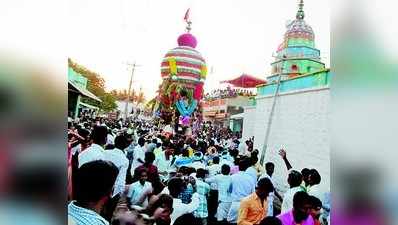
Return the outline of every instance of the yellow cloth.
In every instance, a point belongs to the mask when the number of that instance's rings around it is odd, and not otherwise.
[[[194,150],[190,147],[188,148],[189,156],[190,157],[192,157],[194,152]]]
[[[206,65],[203,65],[201,68],[201,78],[205,79],[207,75],[207,69]]]
[[[169,62],[170,74],[173,75],[177,75],[177,67],[175,58],[169,58],[168,60]]]
[[[240,205],[237,223],[239,225],[250,225],[259,224],[263,218],[267,215],[268,207],[268,203],[266,199],[264,200],[262,205],[260,199],[255,192],[240,201]]]

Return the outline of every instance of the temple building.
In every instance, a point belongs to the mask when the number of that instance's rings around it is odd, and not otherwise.
[[[300,0],[295,20],[287,25],[282,44],[277,48],[274,61],[271,65],[271,72],[265,84],[257,86],[257,94],[250,106],[244,107],[242,141],[254,136],[254,148],[259,150],[264,162],[272,161],[276,168],[282,168],[275,171],[276,187],[281,190],[285,190],[289,187],[286,181],[287,172],[283,161],[277,152],[282,148],[287,151],[287,156],[294,168],[300,170],[305,167],[310,168],[316,168],[322,176],[322,188],[326,191],[330,190],[330,136],[329,131],[330,99],[330,90],[329,86],[331,77],[330,71],[321,60],[320,50],[315,47],[315,35],[313,29],[305,22],[304,5],[303,0]]]

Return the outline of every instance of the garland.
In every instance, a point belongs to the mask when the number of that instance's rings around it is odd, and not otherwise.
[[[192,100],[191,104],[187,107],[182,99],[181,99],[176,102],[176,107],[178,110],[180,114],[180,115],[185,116],[189,116],[193,113],[197,106],[197,100]]]

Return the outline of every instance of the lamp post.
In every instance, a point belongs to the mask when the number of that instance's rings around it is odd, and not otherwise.
[[[137,63],[135,62],[132,64],[131,64],[127,62],[126,65],[131,66],[132,66],[132,71],[129,83],[127,97],[125,102],[124,119],[126,122],[128,115],[128,104],[130,99],[131,85],[132,87],[133,78],[135,70],[136,67],[140,65],[135,64]]]
[[[273,97],[272,104],[270,112],[268,119],[264,142],[262,149],[260,160],[260,164],[263,165],[265,157],[265,155],[268,145],[268,141],[271,129],[272,122],[273,116],[275,110],[276,100],[279,93],[280,85],[284,67],[284,63],[286,60],[286,56],[283,56],[282,58],[275,56],[273,56],[274,58],[279,59],[282,61],[282,65],[281,70],[278,77],[276,89]]]

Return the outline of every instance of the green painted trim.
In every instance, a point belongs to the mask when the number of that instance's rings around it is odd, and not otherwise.
[[[288,58],[281,60],[283,59],[276,61],[273,62],[272,61],[271,66],[277,63],[279,63],[283,61],[287,62],[291,60],[306,60],[315,62],[320,64],[324,65],[326,64],[320,61],[317,61],[313,59],[309,58],[303,58],[297,57],[299,58]]]
[[[283,81],[280,82],[283,82],[288,81],[301,78],[304,77],[313,75],[318,73],[329,72],[330,72],[330,68],[326,68],[322,70],[309,73],[308,73],[294,77]],[[256,88],[259,88],[275,84],[273,83],[268,83],[270,84],[265,84],[257,85]],[[276,75],[275,75],[269,77],[279,76],[278,74]]]
[[[328,86],[330,82],[330,69],[325,69],[315,72],[309,73],[299,76],[286,80],[281,81],[280,88],[280,93],[288,92],[293,91],[311,88]],[[274,94],[277,86],[276,82],[267,84],[257,87],[257,96],[266,96]]]

